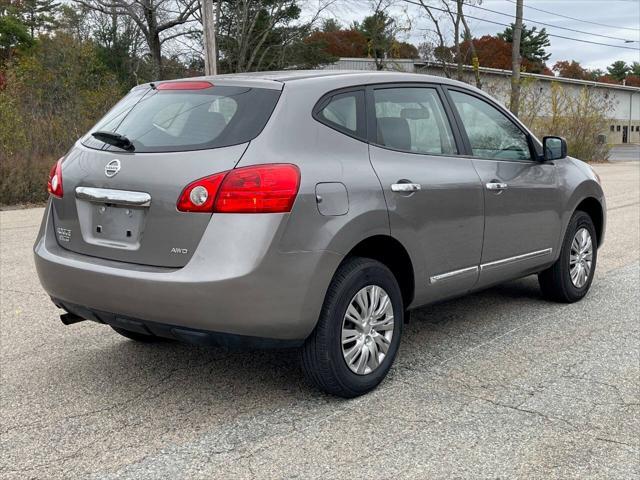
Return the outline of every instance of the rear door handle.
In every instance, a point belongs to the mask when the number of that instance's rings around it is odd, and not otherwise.
[[[489,190],[496,191],[500,191],[504,190],[508,188],[508,186],[506,183],[498,182],[489,182],[487,183],[486,184],[486,188]]]
[[[391,185],[391,190],[394,192],[413,192],[421,190],[421,185],[416,183],[395,183]]]

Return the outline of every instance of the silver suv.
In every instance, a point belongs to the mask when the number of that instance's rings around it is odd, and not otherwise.
[[[237,346],[301,346],[304,373],[318,388],[350,398],[371,390],[385,377],[396,355],[408,310],[535,273],[545,297],[570,303],[583,297],[590,287],[605,229],[605,201],[598,177],[586,163],[566,156],[566,142],[558,137],[535,138],[517,119],[484,93],[459,82],[415,74],[312,71],[233,75],[153,83],[136,87],[52,168],[49,183],[50,198],[35,246],[35,260],[40,281],[57,306],[68,312],[60,316],[65,325],[87,319],[107,324],[126,337],[140,341],[168,338],[195,343]]]

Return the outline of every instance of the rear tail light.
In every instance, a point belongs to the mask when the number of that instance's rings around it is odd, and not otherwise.
[[[299,170],[295,165],[287,164],[272,164],[247,167],[231,170],[225,178],[220,188],[215,205],[215,211],[223,213],[265,213],[290,212],[299,188],[300,175]]]
[[[47,187],[49,193],[54,196],[61,198],[63,197],[62,169],[61,167],[63,158],[60,158],[52,167],[50,171]]]
[[[298,192],[300,180],[299,168],[291,164],[267,164],[240,168],[203,178],[188,185],[183,191],[179,198],[177,206],[179,211],[192,212],[250,213],[275,213],[290,212]]]
[[[227,172],[217,174],[206,177],[193,182],[185,188],[179,198],[177,205],[177,210],[185,212],[213,212],[214,204],[219,187]]]

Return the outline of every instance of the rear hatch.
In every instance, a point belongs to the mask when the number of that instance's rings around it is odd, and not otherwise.
[[[62,162],[62,198],[52,197],[54,224],[58,241],[63,248],[79,253],[107,259],[156,266],[183,267],[192,256],[211,218],[211,213],[179,212],[176,203],[183,189],[194,180],[231,169],[238,163],[251,140],[258,135],[271,115],[280,94],[280,86],[272,88],[227,85],[221,86],[200,81],[176,82],[139,86],[120,102],[73,148]]]

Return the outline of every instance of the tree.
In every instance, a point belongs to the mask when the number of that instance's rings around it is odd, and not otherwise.
[[[425,0],[419,0],[420,4],[427,14],[433,23],[438,40],[438,45],[432,50],[437,59],[441,62],[445,75],[450,78],[450,75],[447,64],[451,60],[446,58],[452,56],[457,63],[456,74],[458,80],[463,80],[463,66],[467,56],[462,54],[462,44],[461,40],[467,41],[467,48],[471,53],[471,62],[474,72],[477,89],[482,87],[479,71],[480,64],[474,43],[470,41],[472,37],[469,26],[464,15],[463,5],[466,3],[474,4],[476,0],[456,0],[455,11],[452,10],[448,0],[441,0],[441,8],[429,6]],[[444,17],[449,19],[453,26],[453,37],[454,45],[450,50],[446,45],[444,34],[444,30],[441,25],[441,17],[434,12],[438,11],[444,12]],[[478,0],[478,4],[482,1]]]
[[[601,69],[587,69],[587,73],[589,81],[590,80],[597,81],[606,74],[605,73],[602,69]]]
[[[108,69],[116,75],[124,90],[128,90],[138,83],[155,79],[151,71],[140,78],[139,69],[142,64],[139,53],[140,48],[144,43],[144,39],[139,28],[131,18],[115,14],[107,16],[95,13],[91,27],[92,33],[91,37],[96,45],[97,56]]]
[[[536,26],[529,28],[523,23],[520,44],[520,51],[522,58],[528,60],[532,68],[528,71],[532,73],[540,73],[543,69],[546,62],[552,54],[546,52],[546,48],[550,46],[550,40],[545,28],[538,31]],[[507,27],[503,32],[496,35],[501,39],[509,43],[513,43],[513,35],[514,25],[512,22],[511,26]]]
[[[220,23],[218,28],[219,36],[218,42],[221,54],[220,66],[222,71],[233,72],[280,69],[291,67],[312,67],[320,63],[328,63],[334,59],[321,50],[321,45],[316,42],[304,42],[311,32],[314,19],[303,23],[299,21],[301,10],[296,0],[226,0],[221,3]]]
[[[630,71],[631,74],[636,76],[640,76],[640,62],[633,62],[631,66],[630,67],[631,70]]]
[[[471,45],[474,46],[478,60],[480,66],[507,70],[511,68],[511,45],[498,37],[486,35],[478,39],[467,40],[462,43],[461,48],[462,54],[466,56],[471,49]]]
[[[376,10],[373,15],[364,18],[361,24],[354,23],[354,27],[362,33],[367,40],[368,46],[368,53],[375,59],[376,65],[378,70],[382,70],[384,66],[382,60],[390,56],[391,49],[395,40],[394,30],[395,24],[395,20],[388,15],[384,10]]]
[[[639,87],[640,87],[640,75],[633,74],[629,74],[626,78],[626,85],[630,86]]]
[[[626,62],[620,60],[612,63],[607,69],[608,74],[619,82],[622,82],[626,77],[631,70],[633,68],[626,64]]]
[[[615,78],[609,75],[604,75],[600,77],[596,80],[599,82],[617,85],[619,84],[619,81]]]
[[[324,19],[322,23],[321,31],[329,33],[341,31],[342,29],[340,23],[336,20],[332,18],[328,18],[330,19]]]
[[[145,48],[145,38],[135,22],[128,16],[118,14],[114,12],[108,14],[97,11],[81,5],[62,5],[58,20],[59,25],[56,34],[63,32],[71,36],[79,43],[90,42],[94,44],[95,50],[100,62],[116,75],[124,93],[136,84],[157,79],[152,73],[153,69]]]
[[[0,203],[38,202],[46,200],[46,190],[41,187],[51,164],[73,145],[117,100],[122,95],[117,80],[99,60],[93,42],[88,41],[80,42],[68,34],[59,31],[54,35],[41,37],[26,55],[17,56],[6,68],[7,84],[0,92],[0,178]]]
[[[36,33],[51,31],[57,27],[56,14],[58,13],[60,4],[52,0],[23,0],[13,3],[14,10],[27,28],[32,39],[35,39]]]
[[[418,58],[419,54],[418,50],[415,45],[407,42],[394,41],[392,45],[391,52],[391,58],[404,59],[409,59]]]
[[[480,90],[482,87],[479,71],[479,67],[480,65],[478,55],[473,42],[469,43],[472,56],[472,64],[475,78],[476,86]],[[462,22],[464,29],[464,39],[470,41],[472,38],[471,32],[463,12],[463,0],[456,0],[457,12],[457,19]],[[461,61],[459,58],[458,63],[458,70],[460,73],[461,65]],[[460,51],[460,47],[458,44],[458,52]]]
[[[81,5],[73,6],[64,3],[61,7],[57,20],[58,30],[67,34],[79,41],[86,41],[90,39],[96,27],[96,23],[90,22],[89,18],[91,15],[92,11]]]
[[[607,159],[609,148],[607,144],[598,142],[598,136],[608,129],[609,121],[609,116],[615,107],[615,99],[601,89],[586,85],[578,90],[564,86],[558,82],[551,82],[551,89],[543,95],[536,95],[541,90],[539,80],[527,79],[532,80],[530,84],[523,82],[523,97],[527,98],[527,91],[533,95],[533,101],[524,104],[522,110],[522,119],[533,118],[532,122],[526,125],[541,137],[551,132],[566,138],[570,155],[590,161],[602,161]]]
[[[315,31],[304,40],[308,44],[316,44],[324,51],[328,54],[335,57],[348,57],[363,58],[367,56],[368,50],[367,38],[358,30],[348,30],[326,31]]]
[[[79,4],[105,14],[127,16],[133,20],[144,36],[153,62],[153,77],[160,80],[164,78],[162,46],[165,41],[190,33],[190,30],[178,30],[177,28],[189,22],[195,21],[193,15],[199,8],[199,0],[73,0]]]
[[[557,61],[554,65],[552,69],[555,73],[556,71],[560,77],[575,79],[593,79],[589,71],[581,66],[580,63],[574,60],[568,61],[564,61]]]
[[[437,38],[437,43],[434,47],[428,42],[423,43],[420,47],[423,57],[428,60],[431,55],[440,63],[444,73],[447,78],[451,77],[448,64],[452,61],[451,49],[447,47],[444,31],[440,23],[441,19],[429,5],[425,3],[425,0],[419,0],[422,7],[424,9],[434,25],[434,32]]]
[[[27,26],[21,22],[19,18],[9,14],[3,14],[0,18],[0,66],[10,60],[15,50],[23,50],[31,46],[35,43],[29,33]]]

